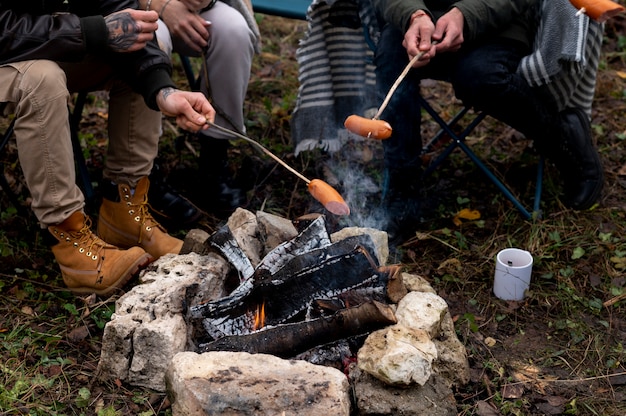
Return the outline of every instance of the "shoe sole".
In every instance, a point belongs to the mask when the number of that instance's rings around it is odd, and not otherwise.
[[[155,260],[147,252],[140,257],[130,266],[126,270],[118,280],[106,288],[100,290],[96,290],[91,287],[82,287],[68,288],[72,293],[76,295],[95,294],[102,297],[107,297],[119,290],[135,276],[141,270],[148,266],[152,262]]]

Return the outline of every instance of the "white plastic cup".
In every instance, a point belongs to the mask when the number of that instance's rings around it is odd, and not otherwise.
[[[501,299],[518,301],[524,298],[526,290],[528,290],[530,284],[533,261],[532,255],[527,251],[516,248],[508,248],[502,250],[497,254],[495,272],[493,291],[496,296]]]

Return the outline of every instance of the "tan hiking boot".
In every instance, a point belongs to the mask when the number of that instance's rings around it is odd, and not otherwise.
[[[48,227],[49,232],[59,241],[52,247],[52,251],[60,267],[63,279],[67,287],[76,294],[89,294],[93,293],[103,296],[108,296],[124,286],[139,270],[147,265],[152,261],[152,257],[138,246],[128,250],[122,250],[105,242],[96,236],[90,229],[91,220],[78,210],[62,223]]]
[[[97,231],[99,236],[108,243],[123,248],[127,248],[139,245],[155,259],[169,253],[178,254],[182,247],[183,241],[169,235],[165,229],[153,218],[148,209],[147,195],[149,187],[149,179],[145,177],[139,181],[133,195],[128,184],[118,184],[114,190],[103,190],[103,200],[99,213],[99,218]]]

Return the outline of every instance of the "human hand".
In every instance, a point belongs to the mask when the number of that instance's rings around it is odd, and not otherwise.
[[[456,7],[451,9],[439,19],[437,20],[432,38],[439,42],[437,46],[437,52],[456,51],[461,47],[464,41],[463,33],[464,25],[464,18],[462,12]]]
[[[157,24],[158,14],[154,11],[147,11],[132,9],[129,8],[109,15],[104,18],[108,31],[108,46],[115,52],[133,52],[144,48],[148,42],[152,40],[157,29]]]
[[[176,122],[178,126],[186,130],[194,132],[208,128],[207,120],[213,122],[215,118],[215,111],[203,94],[198,92],[188,92],[168,87],[160,90],[157,95],[156,100],[158,106],[162,113],[167,116],[176,118]]]
[[[189,48],[198,53],[205,49],[208,44],[208,39],[210,35],[208,28],[211,25],[199,15],[188,8],[183,1],[172,1],[162,14],[161,18],[167,26],[172,36],[181,39]]]
[[[194,11],[197,12],[208,6],[212,1],[213,0],[180,0],[180,2],[184,4],[190,11]]]
[[[404,36],[403,45],[407,51],[410,60],[418,54],[423,54],[415,63],[412,67],[421,67],[427,65],[431,59],[436,55],[436,49],[431,40],[435,27],[429,15],[421,10],[417,10],[412,16],[410,25]]]

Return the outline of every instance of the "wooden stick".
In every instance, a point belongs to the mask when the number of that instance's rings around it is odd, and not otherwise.
[[[421,51],[411,59],[402,72],[393,84],[375,116],[372,118],[375,120],[379,118],[386,107],[395,91],[406,76],[414,64],[424,55],[426,51]],[[433,46],[437,42],[432,42]]]
[[[258,142],[246,136],[216,124],[207,120],[206,123],[211,126],[221,131],[234,137],[242,139],[256,146],[267,155],[269,156],[288,170],[302,180],[308,185],[312,181],[293,168]]]

